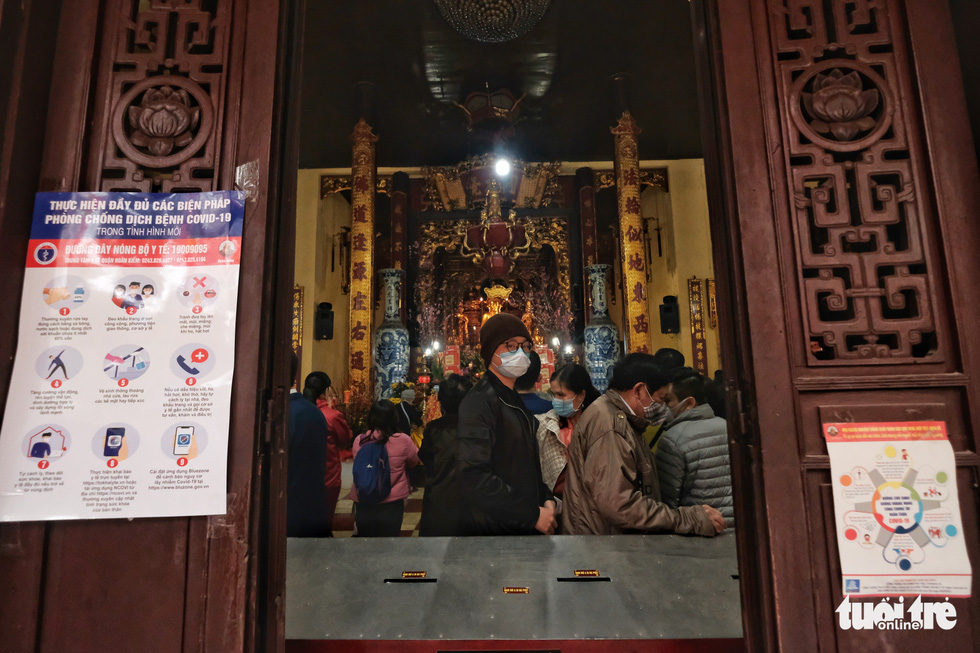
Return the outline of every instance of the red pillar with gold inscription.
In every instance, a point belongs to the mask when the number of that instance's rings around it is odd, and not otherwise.
[[[372,282],[374,271],[374,236],[376,169],[375,162],[375,144],[378,139],[367,121],[362,117],[355,126],[351,137],[352,147],[352,195],[350,299],[350,351],[349,370],[351,386],[367,393],[371,389],[372,351]]]
[[[615,139],[615,162],[619,220],[619,231],[625,312],[625,336],[626,352],[650,352],[651,338],[648,301],[646,293],[645,258],[640,198],[639,164],[637,138],[640,130],[629,111],[624,111],[615,127],[610,129]]]

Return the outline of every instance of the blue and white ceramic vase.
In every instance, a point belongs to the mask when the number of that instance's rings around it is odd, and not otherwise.
[[[380,269],[379,274],[384,285],[385,309],[385,319],[375,332],[375,349],[374,360],[376,384],[376,395],[378,399],[390,398],[393,384],[406,381],[410,360],[409,333],[400,320],[400,285],[404,272],[399,269]]]
[[[609,318],[607,300],[607,278],[611,266],[603,263],[586,267],[591,286],[592,317],[584,332],[586,366],[594,386],[602,393],[607,389],[610,375],[619,353],[619,335],[616,324]]]

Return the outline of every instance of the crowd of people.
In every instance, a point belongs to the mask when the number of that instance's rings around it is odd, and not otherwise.
[[[473,386],[468,378],[453,374],[440,381],[435,394],[443,415],[425,425],[420,448],[410,437],[411,428],[422,421],[417,411],[409,410],[415,397],[402,395],[400,404],[378,400],[368,412],[366,431],[353,439],[353,498],[357,536],[398,536],[406,500],[414,487],[424,487],[419,536],[569,534],[669,533],[713,536],[734,525],[728,445],[721,377],[711,380],[684,364],[683,354],[673,349],[626,355],[614,365],[606,393],[598,392],[584,366],[571,362],[557,369],[549,380],[549,399],[536,392],[542,366],[526,326],[516,317],[502,312],[486,320],[480,332],[480,352],[488,372]],[[319,371],[308,376],[302,394],[295,387],[291,396],[287,507],[287,534],[293,537],[330,537],[330,527],[340,491],[340,450],[354,437],[342,414],[333,407],[329,378]]]

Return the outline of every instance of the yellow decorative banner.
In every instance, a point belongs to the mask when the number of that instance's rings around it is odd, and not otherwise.
[[[355,127],[351,137],[353,148],[351,195],[352,214],[350,240],[351,253],[350,286],[350,354],[349,365],[351,386],[363,392],[370,392],[372,363],[372,282],[374,270],[373,248],[374,244],[375,190],[375,143],[379,140],[365,120],[361,119]]]
[[[640,177],[637,138],[641,131],[629,112],[624,112],[617,125],[610,130],[615,138],[615,159],[622,275],[624,283],[623,288],[626,310],[626,353],[639,352],[650,353],[651,337],[648,300],[646,294],[646,265],[640,197]]]

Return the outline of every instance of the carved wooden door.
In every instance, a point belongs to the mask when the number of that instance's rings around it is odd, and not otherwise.
[[[842,597],[829,461],[820,422],[946,420],[957,460],[957,482],[968,551],[974,566],[980,563],[977,510],[980,348],[973,346],[980,312],[974,287],[980,275],[978,178],[946,0],[723,0],[704,13],[712,59],[703,65],[718,99],[718,117],[708,126],[721,154],[713,183],[725,201],[716,203],[715,248],[729,262],[733,337],[725,369],[737,369],[740,384],[731,397],[743,405],[736,445],[737,499],[744,515],[741,554],[743,584],[773,623],[756,622],[748,605],[745,618],[759,636],[751,644],[791,650],[877,650],[886,643],[899,649],[972,650],[974,631],[980,624],[980,601],[953,600],[960,620],[951,631],[890,632],[841,630],[834,612]]]
[[[287,349],[287,309],[291,278],[279,277],[285,290],[276,286],[276,263],[290,270],[292,262],[279,259],[278,192],[280,179],[276,111],[280,9],[279,0],[28,0],[0,4],[4,40],[0,99],[8,121],[0,156],[0,229],[4,243],[2,301],[8,309],[19,305],[33,194],[37,191],[101,190],[155,192],[243,189],[247,194],[240,284],[243,300],[239,305],[228,471],[227,515],[203,517],[3,524],[0,528],[0,618],[4,625],[0,651],[215,651],[276,650],[281,644],[282,615],[259,598],[280,591],[264,582],[282,556],[275,546],[265,547],[268,529],[282,526],[264,483],[277,468],[267,456],[278,420],[271,415],[263,425],[264,409],[285,404],[285,388],[272,382],[289,376],[283,368],[274,377],[270,364],[274,342]],[[5,397],[15,340],[0,338],[0,398]],[[5,335],[16,332],[17,309],[6,311],[1,326]]]

